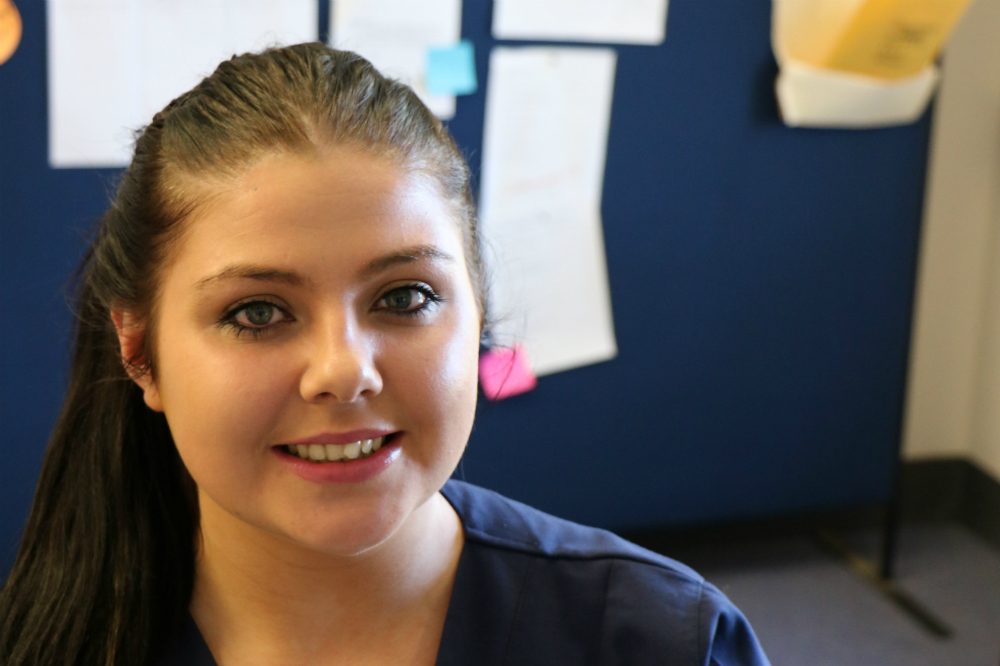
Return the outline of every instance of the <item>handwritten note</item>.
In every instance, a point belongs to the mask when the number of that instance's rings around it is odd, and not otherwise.
[[[491,55],[484,139],[480,212],[489,258],[495,277],[493,304],[498,321],[493,330],[501,344],[522,343],[537,376],[609,359],[617,355],[607,275],[600,207],[616,57],[610,48],[496,48]]]

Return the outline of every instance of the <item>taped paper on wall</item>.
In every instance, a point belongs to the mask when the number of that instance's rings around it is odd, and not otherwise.
[[[333,47],[354,51],[365,57],[384,75],[400,80],[410,86],[434,114],[443,119],[453,118],[455,111],[455,97],[451,94],[436,94],[429,92],[426,81],[428,52],[432,48],[453,46],[460,41],[462,0],[333,0],[330,15],[330,42]]]
[[[654,45],[664,42],[667,16],[668,0],[494,0],[493,34],[496,39],[509,39],[641,44]]]
[[[49,163],[54,167],[122,167],[131,160],[132,132],[146,123],[171,100],[192,87],[222,61],[235,54],[263,49],[269,46],[315,40],[319,31],[316,0],[48,0]]]
[[[489,264],[494,272],[493,308],[497,319],[493,332],[501,346],[523,345],[535,374],[540,376],[613,358],[617,354],[607,273],[600,208],[616,60],[613,49],[537,48],[496,48],[491,55],[484,137],[480,216]]]

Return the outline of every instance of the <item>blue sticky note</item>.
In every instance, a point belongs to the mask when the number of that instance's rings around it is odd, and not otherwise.
[[[473,44],[466,39],[454,45],[446,47],[433,47],[428,50],[427,55],[426,84],[428,92],[435,94],[465,95],[474,93],[477,89],[477,82]]]

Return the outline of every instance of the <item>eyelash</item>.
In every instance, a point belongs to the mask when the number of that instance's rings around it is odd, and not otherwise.
[[[238,339],[247,333],[256,339],[273,331],[282,324],[294,320],[286,310],[272,301],[258,298],[240,303],[229,310],[219,321],[220,325],[225,328],[231,328]],[[379,309],[395,315],[413,319],[427,314],[429,309],[441,303],[443,299],[429,287],[423,284],[415,283],[394,287],[383,294],[377,302],[383,301],[390,293],[400,290],[412,290],[420,293],[427,299],[421,306],[412,310],[395,310],[387,307]],[[239,313],[253,305],[262,303],[268,304],[282,313],[289,320],[258,327],[245,326],[238,322],[236,318]]]

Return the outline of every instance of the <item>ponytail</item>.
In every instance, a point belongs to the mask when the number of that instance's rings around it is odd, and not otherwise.
[[[193,584],[197,515],[195,489],[177,453],[163,415],[146,408],[141,391],[124,371],[115,330],[107,312],[91,285],[92,252],[84,261],[78,297],[79,313],[68,394],[45,453],[38,488],[14,567],[0,595],[0,662],[8,666],[145,664],[150,654],[179,627],[187,610]]]

